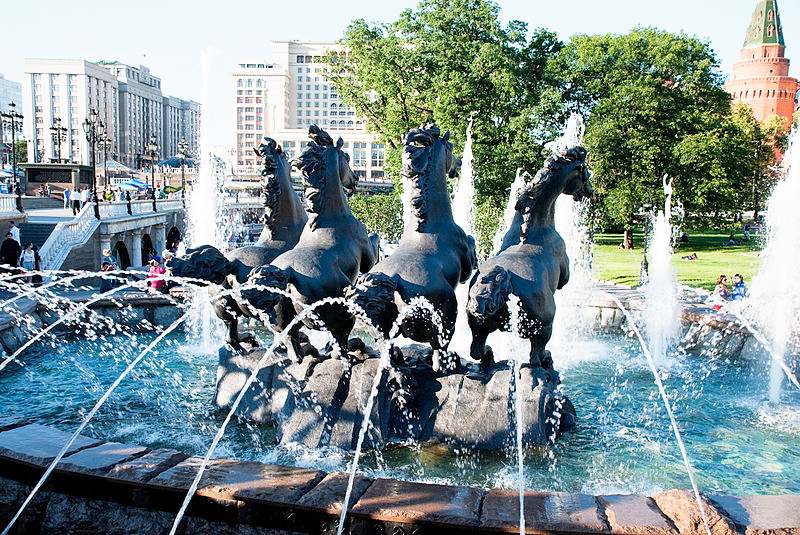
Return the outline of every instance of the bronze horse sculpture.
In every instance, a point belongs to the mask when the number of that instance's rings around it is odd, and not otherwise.
[[[340,137],[335,145],[328,134],[314,125],[309,128],[310,141],[304,151],[295,161],[296,167],[301,171],[304,188],[304,198],[308,219],[296,246],[275,258],[269,265],[257,267],[249,274],[248,282],[289,290],[292,299],[255,288],[241,291],[242,298],[251,305],[270,314],[277,330],[282,331],[304,307],[327,298],[343,296],[346,288],[354,282],[359,273],[368,271],[378,260],[378,240],[376,235],[368,235],[364,225],[352,215],[345,193],[354,191],[357,179],[350,168],[348,155],[342,151],[343,141]],[[348,336],[355,322],[344,306],[336,304],[318,306],[313,315],[303,321],[310,328],[324,328],[331,333],[342,353],[347,351]],[[289,335],[287,350],[290,356],[297,360],[301,355],[299,322]]]
[[[446,351],[454,329],[457,313],[456,286],[467,281],[477,264],[474,239],[468,235],[454,222],[447,185],[447,176],[455,177],[455,165],[448,133],[440,138],[440,130],[433,124],[407,132],[402,156],[402,174],[405,188],[410,188],[410,206],[404,206],[404,229],[396,251],[360,277],[356,285],[348,293],[386,337],[399,313],[398,305],[419,297],[425,298],[440,315],[441,326],[430,315],[420,311],[404,319],[400,327],[401,334],[414,340],[431,344],[433,351],[433,369],[440,370],[442,352]],[[392,354],[396,362],[403,357],[396,349]]]
[[[188,250],[184,258],[174,258],[167,262],[173,274],[206,280],[226,290],[236,287],[246,281],[252,268],[268,264],[278,256],[296,245],[308,218],[299,198],[292,187],[291,174],[291,165],[282,149],[274,139],[264,137],[259,147],[253,149],[263,160],[262,174],[264,178],[263,193],[265,201],[264,228],[256,244],[235,249],[226,256],[213,246],[207,245]],[[242,339],[238,331],[239,316],[254,317],[252,309],[232,296],[216,297],[220,290],[213,288],[209,289],[216,314],[226,325],[226,343],[236,350],[241,350]]]
[[[487,370],[493,363],[492,351],[485,346],[488,335],[497,330],[509,330],[510,311],[508,305],[509,294],[519,297],[520,315],[519,335],[531,341],[530,366],[552,368],[552,359],[545,348],[550,339],[556,308],[554,298],[555,291],[561,289],[569,280],[569,263],[564,242],[554,227],[554,204],[559,195],[567,194],[578,200],[590,197],[592,193],[586,161],[586,151],[581,147],[574,147],[559,155],[549,157],[543,167],[518,195],[515,216],[498,253],[481,264],[471,282],[467,308],[468,320],[473,336],[470,352],[471,357],[481,361],[481,367]]]

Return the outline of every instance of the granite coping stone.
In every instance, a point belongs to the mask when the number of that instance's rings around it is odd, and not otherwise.
[[[328,473],[321,481],[298,501],[298,506],[335,515],[340,515],[350,475],[342,472]],[[357,503],[375,480],[357,473],[355,477],[349,501],[350,508]]]
[[[713,495],[708,498],[727,515],[739,528],[744,528],[746,535],[784,535],[800,533],[800,496],[796,495],[761,496],[739,496]]]
[[[211,459],[208,464],[198,486],[197,495],[217,500],[236,500],[259,503],[294,506],[300,498],[324,478],[325,473],[318,470],[266,464],[253,461],[239,461],[228,459]],[[150,480],[150,484],[174,489],[187,490],[195,477],[202,461],[201,457],[189,457]]]
[[[188,458],[188,455],[173,449],[162,448],[147,452],[145,455],[128,460],[115,465],[106,474],[109,478],[120,479],[127,481],[145,483],[165,471],[173,467],[182,461]]]
[[[519,496],[515,490],[505,489],[484,490],[476,488],[369,478],[357,473],[350,501],[350,518],[360,521],[435,526],[465,532],[518,532]],[[639,495],[604,495],[596,497],[582,494],[525,492],[525,516],[527,533],[601,533],[643,535],[706,535],[692,493],[682,490],[658,492],[651,498]],[[203,476],[197,494],[215,503],[238,509],[246,503],[253,507],[252,514],[238,517],[244,528],[277,506],[286,520],[299,510],[336,517],[340,514],[349,474],[340,472],[327,474],[319,470],[213,458]],[[187,491],[202,460],[171,449],[154,450],[80,436],[70,448],[58,470],[65,477],[82,477],[82,485],[90,484],[86,476],[136,483],[179,493]],[[710,520],[713,535],[781,535],[800,534],[800,496],[734,496],[714,495],[703,499]],[[26,424],[0,432],[0,458],[32,466],[26,470],[38,470],[53,459],[70,435],[54,428],[37,424]],[[204,509],[198,514],[210,518],[208,509]]]
[[[15,460],[37,465],[44,466],[51,462],[70,438],[71,434],[51,427],[33,423],[5,431],[0,432],[0,454]],[[70,455],[80,450],[100,444],[102,441],[79,435],[67,450],[66,454]]]
[[[527,491],[524,497],[526,532],[537,533],[553,531],[560,533],[610,533],[609,527],[602,517],[595,497],[590,495],[554,492],[546,493]],[[492,489],[487,494],[483,503],[481,518],[481,527],[510,532],[519,532],[519,491],[504,489]]]
[[[659,509],[672,521],[682,535],[706,535],[707,532],[695,496],[691,491],[674,489],[660,492],[652,496]],[[708,519],[711,535],[737,535],[737,531],[730,519],[717,509],[713,503],[706,497],[701,495],[704,510]]]
[[[139,446],[131,446],[115,442],[107,442],[96,446],[84,449],[63,458],[57,469],[64,471],[86,472],[97,474],[104,474],[111,468],[120,463],[139,456],[147,452],[147,448]]]
[[[479,525],[481,502],[486,492],[478,488],[432,484],[426,484],[386,479],[376,479],[357,502],[352,506],[350,511],[353,516],[367,517],[374,520],[404,523],[420,523],[467,527]]]
[[[672,535],[678,533],[674,525],[662,514],[650,497],[638,495],[603,495],[596,497],[604,509],[605,515],[613,534],[646,535]]]

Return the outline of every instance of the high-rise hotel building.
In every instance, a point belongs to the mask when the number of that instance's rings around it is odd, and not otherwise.
[[[350,155],[351,167],[360,179],[377,182],[387,182],[384,172],[384,146],[376,137],[365,130],[363,120],[357,116],[354,109],[342,103],[335,86],[324,78],[324,57],[330,52],[345,53],[341,45],[330,43],[315,43],[292,41],[271,42],[271,60],[239,64],[233,73],[236,125],[236,172],[243,174],[257,174],[259,163],[253,149],[264,135],[275,139],[283,148],[290,159],[298,155],[308,140],[308,127],[314,123],[326,130],[335,138],[342,136],[344,143],[343,150]]]
[[[61,119],[61,125],[67,128],[67,139],[61,146],[61,159],[86,164],[90,163],[90,149],[81,125],[92,109],[97,110],[112,144],[107,155],[132,168],[138,168],[149,160],[148,147],[151,135],[155,134],[158,148],[156,160],[171,157],[177,153],[178,142],[182,139],[186,141],[191,153],[197,154],[200,123],[200,104],[163,95],[161,91],[161,81],[144,66],[135,67],[117,62],[102,62],[94,63],[83,60],[55,59],[28,59],[25,63],[25,76],[23,82],[23,98],[24,132],[29,142],[28,161],[33,162],[47,162],[56,160],[58,150],[50,129],[56,119]]]

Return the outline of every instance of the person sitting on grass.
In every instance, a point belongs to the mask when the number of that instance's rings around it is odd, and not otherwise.
[[[735,236],[733,232],[731,232],[727,240],[724,244],[726,246],[735,246],[739,245],[739,243]]]
[[[716,311],[719,311],[722,307],[724,302],[728,301],[730,297],[730,293],[727,281],[727,275],[722,274],[717,278],[717,283],[711,297],[714,304],[712,308]]]
[[[698,258],[698,256],[696,252],[686,256],[681,257],[681,259],[691,261],[697,260]]]
[[[742,300],[747,296],[747,291],[745,283],[742,276],[738,273],[734,275],[732,288],[731,290],[730,299],[735,301]]]

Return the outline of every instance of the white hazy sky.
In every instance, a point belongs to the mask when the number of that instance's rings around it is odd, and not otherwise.
[[[230,144],[233,140],[230,72],[233,65],[246,60],[267,58],[269,41],[290,39],[326,41],[340,38],[349,21],[360,16],[373,22],[393,20],[402,9],[415,5],[417,0],[394,0],[390,2],[370,0],[220,1],[198,0],[128,0],[124,2],[85,0],[5,0],[3,4],[1,33],[4,45],[0,50],[0,72],[10,79],[21,81],[25,57],[112,59],[135,65],[145,64],[161,79],[163,93],[202,101],[201,50],[211,50],[211,81],[203,112],[213,129],[211,144]],[[576,33],[624,32],[637,25],[656,26],[672,31],[684,31],[709,40],[719,55],[726,73],[736,59],[756,0],[572,0],[563,4],[549,0],[500,0],[503,20],[521,19],[533,27],[543,26],[555,30],[563,40]],[[793,52],[800,47],[800,0],[783,0],[779,3],[787,46],[787,56],[796,58],[792,70],[797,76],[800,55]]]

